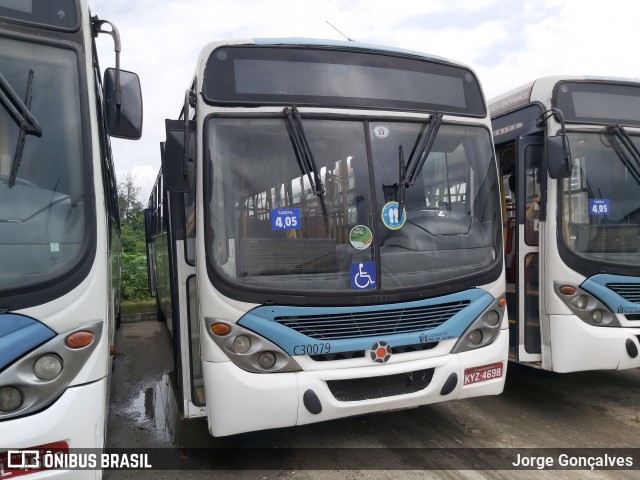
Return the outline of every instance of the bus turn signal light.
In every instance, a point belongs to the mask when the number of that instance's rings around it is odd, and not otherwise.
[[[567,285],[564,285],[559,288],[560,293],[567,296],[571,296],[575,294],[577,292],[576,291],[575,287]]]
[[[89,345],[93,342],[94,338],[94,334],[88,331],[78,331],[71,334],[67,337],[65,342],[66,346],[72,349],[76,349],[83,348]]]
[[[222,323],[216,323],[210,326],[211,330],[215,335],[223,336],[226,335],[230,332],[230,328],[229,325]]]
[[[505,308],[507,302],[505,297],[501,297],[498,302],[498,306],[501,308]]]

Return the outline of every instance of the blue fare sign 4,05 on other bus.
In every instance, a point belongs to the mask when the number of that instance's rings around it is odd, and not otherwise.
[[[301,214],[299,208],[292,208],[290,209],[275,209],[271,211],[272,229],[275,230],[297,230],[301,229]]]
[[[589,209],[590,215],[602,216],[610,214],[610,207],[608,199],[589,199]]]

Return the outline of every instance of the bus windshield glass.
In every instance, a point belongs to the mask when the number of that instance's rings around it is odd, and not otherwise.
[[[312,185],[292,146],[292,133],[283,116],[270,118],[209,117],[205,141],[210,162],[206,167],[207,222],[209,263],[222,280],[245,289],[272,289],[282,293],[300,291],[307,295],[322,291],[347,292],[362,285],[353,286],[354,268],[370,269],[372,290],[424,290],[427,286],[455,281],[486,273],[499,259],[499,197],[490,134],[486,128],[443,123],[414,185],[404,190],[406,219],[393,218],[393,202],[398,201],[399,147],[409,155],[430,127],[428,122],[342,120],[304,117],[304,130],[320,179]],[[312,192],[319,185],[324,194]]]
[[[83,147],[79,80],[77,55],[73,50],[56,48],[39,44],[0,38],[0,72],[15,94],[24,102],[30,85],[31,98],[28,110],[38,122],[42,132],[41,136],[25,135],[22,156],[16,157],[16,151],[20,129],[6,102],[0,103],[0,266],[0,294],[5,295],[37,289],[39,284],[51,284],[78,265],[80,253],[90,240],[87,234],[86,197],[82,156]]]
[[[575,253],[592,261],[617,264],[637,271],[640,264],[640,158],[637,153],[640,146],[640,135],[627,135],[631,143],[625,147],[621,134],[616,134],[615,128],[609,127],[598,133],[568,132],[573,160],[572,176],[563,181],[562,196],[562,240]]]
[[[486,115],[486,107],[477,79],[468,69],[458,66],[393,54],[370,53],[360,50],[356,52],[333,49],[315,49],[311,47],[238,46],[219,48],[209,58],[204,75],[203,98],[210,104],[232,104],[267,105],[274,104],[334,106],[334,107],[434,111],[480,117]]]

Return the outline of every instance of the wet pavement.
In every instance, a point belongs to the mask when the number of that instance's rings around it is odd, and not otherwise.
[[[545,478],[637,478],[638,471],[557,472],[459,471],[419,471],[420,459],[406,457],[406,466],[396,471],[410,449],[498,448],[607,448],[613,454],[632,448],[640,449],[640,370],[577,373],[560,375],[510,364],[505,392],[497,397],[484,397],[432,405],[396,412],[374,414],[297,427],[264,431],[219,438],[210,437],[205,419],[182,419],[177,405],[170,376],[173,366],[170,337],[164,324],[153,320],[123,324],[117,333],[107,444],[111,448],[161,449],[168,456],[174,456],[184,467],[184,471],[108,471],[105,477],[110,480],[130,478],[147,479],[253,478],[262,480],[292,478],[360,479],[369,478]],[[259,468],[248,459],[245,469],[241,458],[232,470],[207,471],[211,464],[193,452],[192,447],[207,449],[212,457],[228,454],[249,459],[267,449],[277,449],[306,448],[327,458],[310,463],[315,470],[306,470],[304,464],[284,469]],[[353,469],[353,458],[358,449],[368,455],[375,451],[374,469]]]

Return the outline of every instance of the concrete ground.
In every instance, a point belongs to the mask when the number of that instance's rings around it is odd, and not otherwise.
[[[209,435],[205,419],[185,420],[180,417],[168,374],[173,368],[169,335],[163,323],[152,321],[124,322],[117,334],[117,353],[111,387],[111,404],[107,445],[113,448],[162,448],[161,452],[181,465],[181,471],[107,471],[106,479],[192,479],[209,478],[250,479],[363,479],[464,478],[473,479],[550,478],[637,479],[640,467],[640,370],[589,372],[561,375],[509,364],[505,393],[496,397],[484,397],[432,405],[396,412],[375,414],[298,427],[250,433],[215,439]],[[546,448],[553,449],[584,448],[589,449],[606,448],[609,455],[635,454],[634,470],[546,471],[471,470],[495,464],[478,456],[477,448]],[[268,467],[269,461],[259,455],[278,457],[289,448],[315,448],[306,452],[312,457],[297,456],[292,464],[284,464],[286,468]],[[212,460],[228,453],[238,462],[233,470],[209,470]],[[503,461],[516,461],[515,451],[488,450],[483,454],[503,456]],[[422,470],[434,458],[443,470]],[[196,451],[189,447],[207,448]]]

